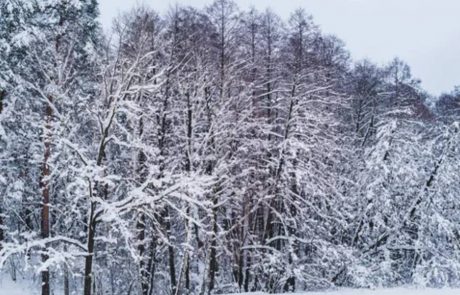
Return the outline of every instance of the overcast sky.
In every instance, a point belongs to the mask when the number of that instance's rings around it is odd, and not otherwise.
[[[262,10],[269,6],[286,20],[293,10],[299,7],[305,8],[326,33],[333,33],[346,42],[347,46],[355,60],[368,58],[380,64],[388,61],[397,56],[409,63],[415,76],[422,79],[424,88],[434,94],[452,90],[455,85],[460,85],[460,0],[236,0],[239,6],[244,9],[253,6]],[[212,2],[212,0],[100,0],[101,19],[105,28],[110,28],[112,17],[138,3],[145,3],[160,12],[166,12],[171,5],[177,3],[201,8]]]

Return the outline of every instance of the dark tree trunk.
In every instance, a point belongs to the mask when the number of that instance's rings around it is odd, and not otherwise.
[[[213,236],[211,242],[210,253],[209,270],[208,275],[209,279],[208,288],[208,295],[210,295],[215,286],[215,277],[218,270],[217,255],[217,234],[218,230],[217,223],[217,199],[215,199],[213,203],[214,207],[212,211],[212,226]]]
[[[64,295],[70,295],[70,291],[69,276],[69,269],[67,263],[64,267]],[[66,251],[67,251],[67,248],[63,249]]]
[[[193,116],[192,107],[192,103],[190,99],[190,95],[191,94],[187,93],[187,109],[188,107],[187,116],[188,120],[187,121],[187,143],[186,170],[189,174],[190,173],[192,168],[192,163],[191,159],[192,155],[191,156],[192,150],[192,135],[193,127],[192,122]],[[191,259],[189,254],[187,252],[187,258],[185,268],[185,287],[188,293],[190,289],[190,261]],[[197,227],[195,224],[195,228]]]
[[[85,258],[85,263],[84,286],[84,295],[91,295],[92,291],[92,278],[93,274],[92,272],[92,268],[94,253],[95,234],[96,228],[95,212],[96,204],[92,201],[90,215],[88,225],[88,234],[87,247],[88,252]]]
[[[50,235],[50,213],[49,209],[50,205],[50,195],[49,178],[50,174],[49,161],[51,153],[51,123],[53,112],[50,104],[52,100],[50,96],[49,101],[45,107],[45,119],[43,136],[44,148],[44,157],[42,165],[42,172],[40,182],[40,187],[42,191],[42,199],[41,222],[41,237],[46,240]],[[50,295],[50,280],[49,269],[47,268],[41,272],[42,288],[42,295]],[[43,253],[41,259],[44,264],[49,258],[47,254]],[[46,245],[44,250],[46,252]]]
[[[249,292],[250,273],[251,259],[249,253],[247,254],[246,263],[246,267],[244,281],[244,290],[245,292]]]
[[[4,227],[3,214],[2,207],[0,207],[0,251],[2,248],[2,244],[1,244],[4,240],[4,236],[3,225]]]
[[[188,295],[190,288],[190,256],[188,253],[187,256],[185,268],[185,288]]]
[[[4,232],[3,228],[4,224],[3,215],[3,210],[2,205],[3,207],[3,201],[0,205],[0,250],[2,249],[2,245],[1,244],[4,240]],[[5,91],[1,89],[0,90],[0,114],[2,113],[3,109],[3,100],[5,95]]]
[[[168,259],[170,276],[171,294],[175,294],[176,293],[177,285],[176,275],[175,264],[175,253],[174,248],[171,244],[171,227],[169,210],[167,208],[165,213],[166,219],[166,228],[167,234],[170,240],[170,244],[168,246]]]
[[[92,280],[93,274],[92,270],[94,255],[95,257],[95,244],[96,226],[98,222],[96,214],[97,203],[93,200],[94,194],[103,199],[107,199],[108,193],[108,185],[101,185],[95,181],[94,186],[90,183],[89,190],[89,199],[91,201],[87,227],[88,232],[87,241],[87,254],[85,258],[84,285],[84,295],[91,295],[91,291],[93,279]],[[106,149],[106,140],[109,135],[109,131],[113,122],[115,114],[114,111],[109,119],[109,123],[104,127],[98,150],[96,164],[99,168],[101,166],[106,157],[105,147]],[[109,107],[111,107],[112,100],[109,103]]]
[[[156,249],[157,245],[155,240],[152,240],[150,244],[150,251],[149,259],[147,264],[147,268],[149,272],[149,280],[150,278],[149,290],[148,294],[151,295],[153,295],[154,280],[155,270],[155,259]]]
[[[243,285],[244,277],[244,256],[245,252],[244,250],[240,250],[238,261],[238,271],[237,278],[240,291]]]
[[[5,91],[1,89],[0,90],[0,114],[2,113],[3,109],[3,100],[5,96]]]
[[[149,276],[149,272],[147,268],[148,265],[146,264],[144,256],[145,252],[145,228],[146,228],[145,224],[146,220],[145,215],[141,212],[137,222],[138,238],[138,244],[139,242],[138,249],[139,255],[141,258],[139,268],[140,266],[140,277],[141,289],[142,295],[148,295],[149,289],[149,282],[150,284]]]
[[[138,233],[138,251],[141,258],[139,267],[140,269],[140,277],[141,289],[142,295],[148,295],[150,287],[149,270],[147,269],[148,265],[145,260],[145,247],[146,225],[146,218],[144,212],[140,212],[138,218],[136,225]],[[136,173],[139,179],[140,184],[144,182],[147,176],[146,173],[146,169],[145,165],[146,159],[145,153],[141,150],[138,154],[138,165]],[[144,127],[143,118],[141,114],[139,121],[138,132],[139,139],[143,136]]]

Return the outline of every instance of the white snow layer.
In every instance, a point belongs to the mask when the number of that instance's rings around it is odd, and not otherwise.
[[[37,286],[32,287],[26,282],[14,282],[10,280],[3,279],[1,280],[0,281],[0,295],[36,295],[40,293],[39,286]]]
[[[285,293],[292,295],[460,295],[460,289],[451,289],[447,288],[439,289],[429,289],[407,288],[395,288],[391,289],[380,289],[376,290],[360,289],[347,289],[335,291],[315,292]],[[27,282],[14,282],[4,277],[0,279],[0,295],[35,295],[40,293],[37,285],[32,286]],[[267,293],[259,292],[253,293],[242,293],[239,295],[268,295]],[[234,294],[226,294],[230,295]]]
[[[394,288],[390,289],[380,289],[376,290],[360,289],[347,289],[335,291],[317,292],[310,292],[290,293],[286,294],[293,295],[356,295],[460,295],[460,289],[451,289],[447,288],[439,289],[429,289],[407,288]],[[253,293],[244,293],[240,295],[268,295],[267,293],[259,292]],[[231,295],[230,293],[226,295]]]

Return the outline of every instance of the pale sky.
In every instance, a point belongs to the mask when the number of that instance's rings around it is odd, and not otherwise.
[[[398,56],[410,65],[414,76],[422,79],[423,86],[426,90],[435,95],[452,90],[455,85],[460,85],[460,0],[235,0],[239,7],[243,9],[253,6],[261,10],[269,7],[286,20],[292,11],[299,7],[305,8],[307,12],[313,15],[316,24],[320,25],[324,32],[334,34],[344,40],[355,61],[366,58],[380,64],[390,61],[393,57]],[[112,18],[120,12],[128,9],[137,3],[147,4],[161,13],[166,12],[168,8],[177,3],[201,8],[211,3],[213,0],[100,0],[101,19],[105,28],[110,28]]]

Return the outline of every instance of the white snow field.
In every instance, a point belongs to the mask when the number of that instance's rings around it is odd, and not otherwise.
[[[447,288],[441,289],[429,289],[407,288],[394,288],[390,289],[381,289],[377,290],[359,289],[347,289],[335,291],[315,292],[286,293],[292,295],[460,295],[460,289],[451,289]],[[243,293],[240,295],[268,295],[267,293],[259,292],[253,293]],[[225,295],[231,295],[230,293]]]
[[[451,289],[447,288],[441,289],[429,289],[407,288],[395,288],[391,289],[380,289],[376,290],[358,289],[347,289],[334,291],[314,292],[286,293],[292,295],[460,295],[460,289]],[[14,282],[7,278],[0,278],[0,295],[39,295],[40,291],[38,285],[34,284],[34,287],[28,281]],[[255,292],[251,293],[240,293],[240,295],[268,295],[267,293],[259,292]],[[228,295],[234,295],[232,294],[225,294]]]
[[[3,277],[0,277],[0,295],[37,295],[41,292],[40,291],[37,285],[33,287],[27,282],[14,282],[8,278]]]

